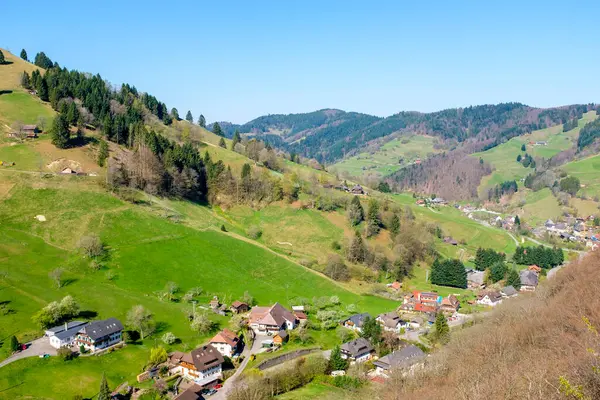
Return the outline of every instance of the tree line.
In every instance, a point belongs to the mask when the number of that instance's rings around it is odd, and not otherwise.
[[[564,262],[564,257],[563,250],[559,248],[548,248],[543,246],[533,247],[524,247],[518,246],[512,259],[518,264],[527,265],[536,265],[542,268],[548,269],[560,265]]]

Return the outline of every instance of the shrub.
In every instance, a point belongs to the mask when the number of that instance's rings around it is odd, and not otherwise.
[[[171,332],[167,332],[162,336],[161,340],[166,344],[170,345],[176,342],[178,338]]]
[[[78,248],[83,251],[85,255],[91,258],[94,257],[98,257],[102,255],[104,251],[104,246],[102,242],[98,236],[94,234],[84,236],[80,238],[78,245]]]
[[[74,358],[75,357],[75,353],[70,350],[69,348],[63,347],[64,348],[60,348],[57,352],[58,357],[64,361],[68,361]]]
[[[262,231],[258,226],[254,225],[250,227],[249,227],[247,231],[247,236],[255,240],[259,239],[262,235]]]

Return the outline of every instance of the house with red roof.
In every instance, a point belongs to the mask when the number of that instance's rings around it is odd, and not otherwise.
[[[232,331],[226,328],[225,328],[214,336],[209,343],[220,353],[224,356],[231,357],[235,354],[239,352],[241,342],[239,337]]]

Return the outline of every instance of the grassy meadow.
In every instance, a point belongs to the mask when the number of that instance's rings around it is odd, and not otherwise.
[[[560,167],[570,175],[574,176],[580,179],[582,185],[586,185],[580,190],[590,196],[600,196],[600,156],[596,155],[580,160],[571,162]]]
[[[388,175],[413,162],[418,158],[424,159],[430,154],[435,152],[433,145],[435,139],[431,136],[419,135],[413,135],[409,137],[403,137],[394,139],[381,146],[381,148],[373,152],[364,152],[352,157],[343,160],[331,166],[330,169],[342,175],[346,174],[349,176],[360,177],[367,173],[372,172],[382,176]],[[403,164],[399,163],[399,159],[404,159]]]

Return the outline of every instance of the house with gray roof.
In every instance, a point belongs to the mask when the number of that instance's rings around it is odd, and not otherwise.
[[[518,295],[518,291],[512,286],[506,286],[500,292],[503,298],[507,298],[514,297]]]
[[[414,345],[409,345],[399,350],[397,350],[373,362],[376,368],[375,373],[378,375],[388,376],[389,373],[395,370],[406,369],[412,370],[416,365],[421,364],[426,357],[426,354],[421,349]]]
[[[402,328],[406,328],[408,325],[407,321],[402,320],[396,312],[389,312],[378,315],[376,320],[382,327],[384,331],[394,332],[399,333]]]
[[[342,358],[346,359],[352,362],[364,362],[370,360],[375,352],[374,348],[368,340],[364,338],[359,338],[343,344],[340,348]]]
[[[474,289],[478,289],[484,287],[485,272],[483,271],[482,271],[471,270],[467,272],[467,280],[469,288]]]
[[[92,351],[92,352],[112,346],[121,342],[122,340],[122,332],[124,328],[120,321],[115,318],[110,318],[103,320],[93,321],[79,329],[75,341],[75,345],[82,346],[87,350]]]
[[[526,292],[536,291],[535,290],[539,282],[538,274],[533,271],[529,270],[524,270],[520,272],[521,287],[519,291]]]
[[[49,342],[51,346],[57,349],[64,347],[68,347],[72,345],[78,333],[87,323],[82,321],[72,321],[59,326],[54,327],[50,328],[45,331],[45,335],[49,338]]]
[[[362,332],[362,327],[364,322],[366,318],[372,318],[370,314],[368,313],[358,313],[360,314],[356,314],[352,315],[345,320],[343,322],[343,326],[349,329],[350,329],[354,330],[358,332]]]

